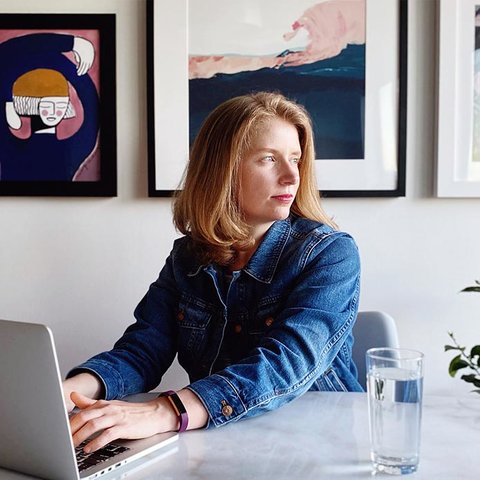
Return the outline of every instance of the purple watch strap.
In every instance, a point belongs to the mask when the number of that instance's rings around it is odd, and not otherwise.
[[[178,432],[181,433],[187,430],[189,418],[185,407],[179,397],[175,391],[170,390],[161,393],[158,397],[166,397],[172,406],[179,419],[179,427]]]

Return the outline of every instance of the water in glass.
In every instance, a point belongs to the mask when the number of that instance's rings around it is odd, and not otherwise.
[[[393,474],[401,474],[412,473],[417,470],[420,438],[420,430],[422,391],[423,378],[414,371],[406,369],[391,367],[371,369],[368,375],[368,394],[372,460],[375,470]]]

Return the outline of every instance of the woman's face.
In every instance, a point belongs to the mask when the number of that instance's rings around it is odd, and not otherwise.
[[[39,105],[39,114],[43,122],[46,126],[51,127],[58,125],[64,117],[66,113],[69,102],[69,97],[45,97],[41,98]]]
[[[297,130],[293,125],[279,118],[275,118],[262,123],[252,140],[251,147],[241,159],[240,168],[240,183],[239,204],[247,223],[251,226],[254,238],[260,239],[274,221],[287,218],[299,186],[299,163],[302,153]]]

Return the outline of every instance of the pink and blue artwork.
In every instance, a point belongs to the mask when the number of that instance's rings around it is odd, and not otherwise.
[[[99,32],[94,30],[53,31],[12,29],[0,31],[0,57],[4,66],[1,85],[2,96],[6,117],[1,129],[0,181],[39,181],[43,180],[66,181],[98,181],[100,176],[100,159],[97,139],[99,128],[98,114],[99,106],[99,60],[98,56]]]
[[[108,14],[0,14],[0,58],[2,69],[0,76],[0,105],[3,112],[0,119],[0,195],[93,196],[116,196],[116,120],[115,53],[115,15]]]
[[[201,124],[210,111],[228,98],[254,91],[278,91],[304,105],[311,115],[314,127],[317,159],[364,159],[365,155],[365,94],[366,0],[272,0],[252,1],[222,0],[197,0],[189,3],[188,39],[189,59],[189,136],[192,143]]]

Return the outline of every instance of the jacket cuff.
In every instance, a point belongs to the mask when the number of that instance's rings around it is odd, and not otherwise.
[[[209,415],[209,421],[206,428],[213,426],[218,427],[237,420],[246,414],[247,409],[241,399],[239,394],[233,385],[225,378],[217,374],[215,374],[200,380],[196,381],[188,386],[200,399],[204,405]]]
[[[125,397],[125,390],[122,377],[110,364],[97,360],[89,360],[68,372],[65,378],[70,378],[81,373],[90,373],[99,378],[103,386],[104,399],[109,400]]]

